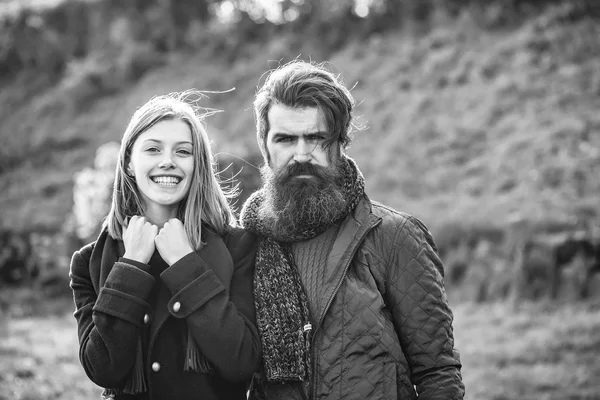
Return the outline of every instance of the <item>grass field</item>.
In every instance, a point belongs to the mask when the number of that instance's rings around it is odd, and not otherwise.
[[[545,303],[515,305],[504,303],[479,305],[459,304],[454,306],[456,344],[461,354],[463,365],[463,376],[467,389],[466,400],[593,400],[600,399],[600,310],[600,299],[593,302],[560,305]],[[75,321],[71,313],[71,300],[67,297],[37,302],[19,292],[9,295],[13,299],[19,299],[18,306],[2,306],[0,332],[0,400],[38,400],[56,398],[63,400],[99,399],[99,389],[88,380],[77,359],[77,343]],[[8,293],[4,292],[1,297],[7,299]]]

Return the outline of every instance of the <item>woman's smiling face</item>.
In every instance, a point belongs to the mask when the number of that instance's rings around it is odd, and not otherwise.
[[[176,119],[160,121],[144,132],[138,137],[132,146],[130,160],[128,167],[128,173],[133,174],[144,205],[146,217],[169,215],[176,218],[178,205],[188,194],[194,170],[194,161],[192,135],[189,127],[183,120]]]

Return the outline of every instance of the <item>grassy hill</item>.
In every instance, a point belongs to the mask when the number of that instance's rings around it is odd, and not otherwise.
[[[538,225],[574,225],[587,218],[598,223],[600,182],[600,24],[596,20],[569,7],[571,1],[516,24],[497,29],[483,29],[472,15],[438,21],[428,34],[402,29],[353,40],[334,51],[324,50],[319,37],[281,33],[260,44],[247,43],[229,50],[210,37],[202,39],[197,51],[176,51],[158,55],[142,47],[127,47],[124,53],[99,52],[70,62],[65,73],[58,78],[27,69],[9,80],[0,77],[0,227],[18,230],[58,230],[73,207],[73,174],[92,165],[98,147],[110,141],[118,141],[133,111],[155,94],[190,88],[231,92],[212,95],[203,105],[224,110],[207,121],[214,149],[222,160],[245,159],[247,174],[257,173],[252,166],[258,162],[251,105],[255,90],[265,70],[296,57],[330,62],[331,67],[342,73],[359,103],[356,113],[368,129],[358,133],[348,153],[357,160],[366,178],[370,197],[421,217],[435,231],[438,244],[444,237],[487,226],[503,227],[516,214]],[[483,286],[501,286],[511,279],[510,263],[497,262],[495,251],[486,251],[473,261],[471,253],[464,256],[471,264],[463,287],[448,287],[455,318],[455,343],[461,354],[468,400],[535,399],[600,399],[598,383],[599,309],[598,297],[585,301],[471,303]],[[0,398],[29,399],[60,397],[68,400],[98,396],[98,390],[86,377],[77,359],[77,340],[70,296],[51,297],[42,290],[1,288],[0,295],[0,357]],[[445,263],[448,278],[452,276],[451,262]],[[60,264],[63,280],[68,261]],[[116,24],[105,24],[108,31],[118,28]]]
[[[419,216],[435,230],[452,223],[470,227],[486,225],[503,226],[515,212],[534,222],[544,224],[574,224],[580,215],[598,215],[600,156],[600,24],[565,7],[554,7],[520,25],[500,30],[483,29],[467,14],[458,19],[441,21],[426,35],[402,30],[353,41],[331,54],[291,34],[281,34],[265,43],[244,45],[236,58],[222,56],[210,46],[195,52],[175,52],[155,60],[142,52],[133,56],[148,63],[147,72],[133,84],[110,83],[102,57],[74,62],[58,84],[49,85],[43,76],[25,72],[4,85],[0,91],[0,186],[0,226],[16,229],[58,228],[72,207],[73,174],[92,163],[97,147],[107,142],[119,139],[134,109],[155,94],[190,88],[219,91],[236,87],[233,92],[211,95],[205,106],[225,110],[207,120],[215,152],[234,155],[255,164],[257,152],[251,106],[255,90],[265,70],[296,57],[330,62],[332,68],[344,76],[359,104],[357,114],[368,129],[358,133],[348,153],[357,160],[366,178],[370,197]]]

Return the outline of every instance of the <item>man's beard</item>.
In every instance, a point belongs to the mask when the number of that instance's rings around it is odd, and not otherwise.
[[[265,196],[265,201],[258,211],[259,217],[270,229],[276,238],[288,238],[311,229],[317,228],[325,224],[331,224],[345,214],[347,203],[343,190],[345,178],[342,158],[336,162],[327,167],[306,163],[294,163],[275,171],[266,165],[261,168],[261,174]],[[303,175],[308,177],[297,177]]]

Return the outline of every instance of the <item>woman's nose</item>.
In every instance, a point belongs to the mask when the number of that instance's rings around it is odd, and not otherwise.
[[[176,167],[170,156],[165,156],[160,162],[158,166],[164,169]]]

